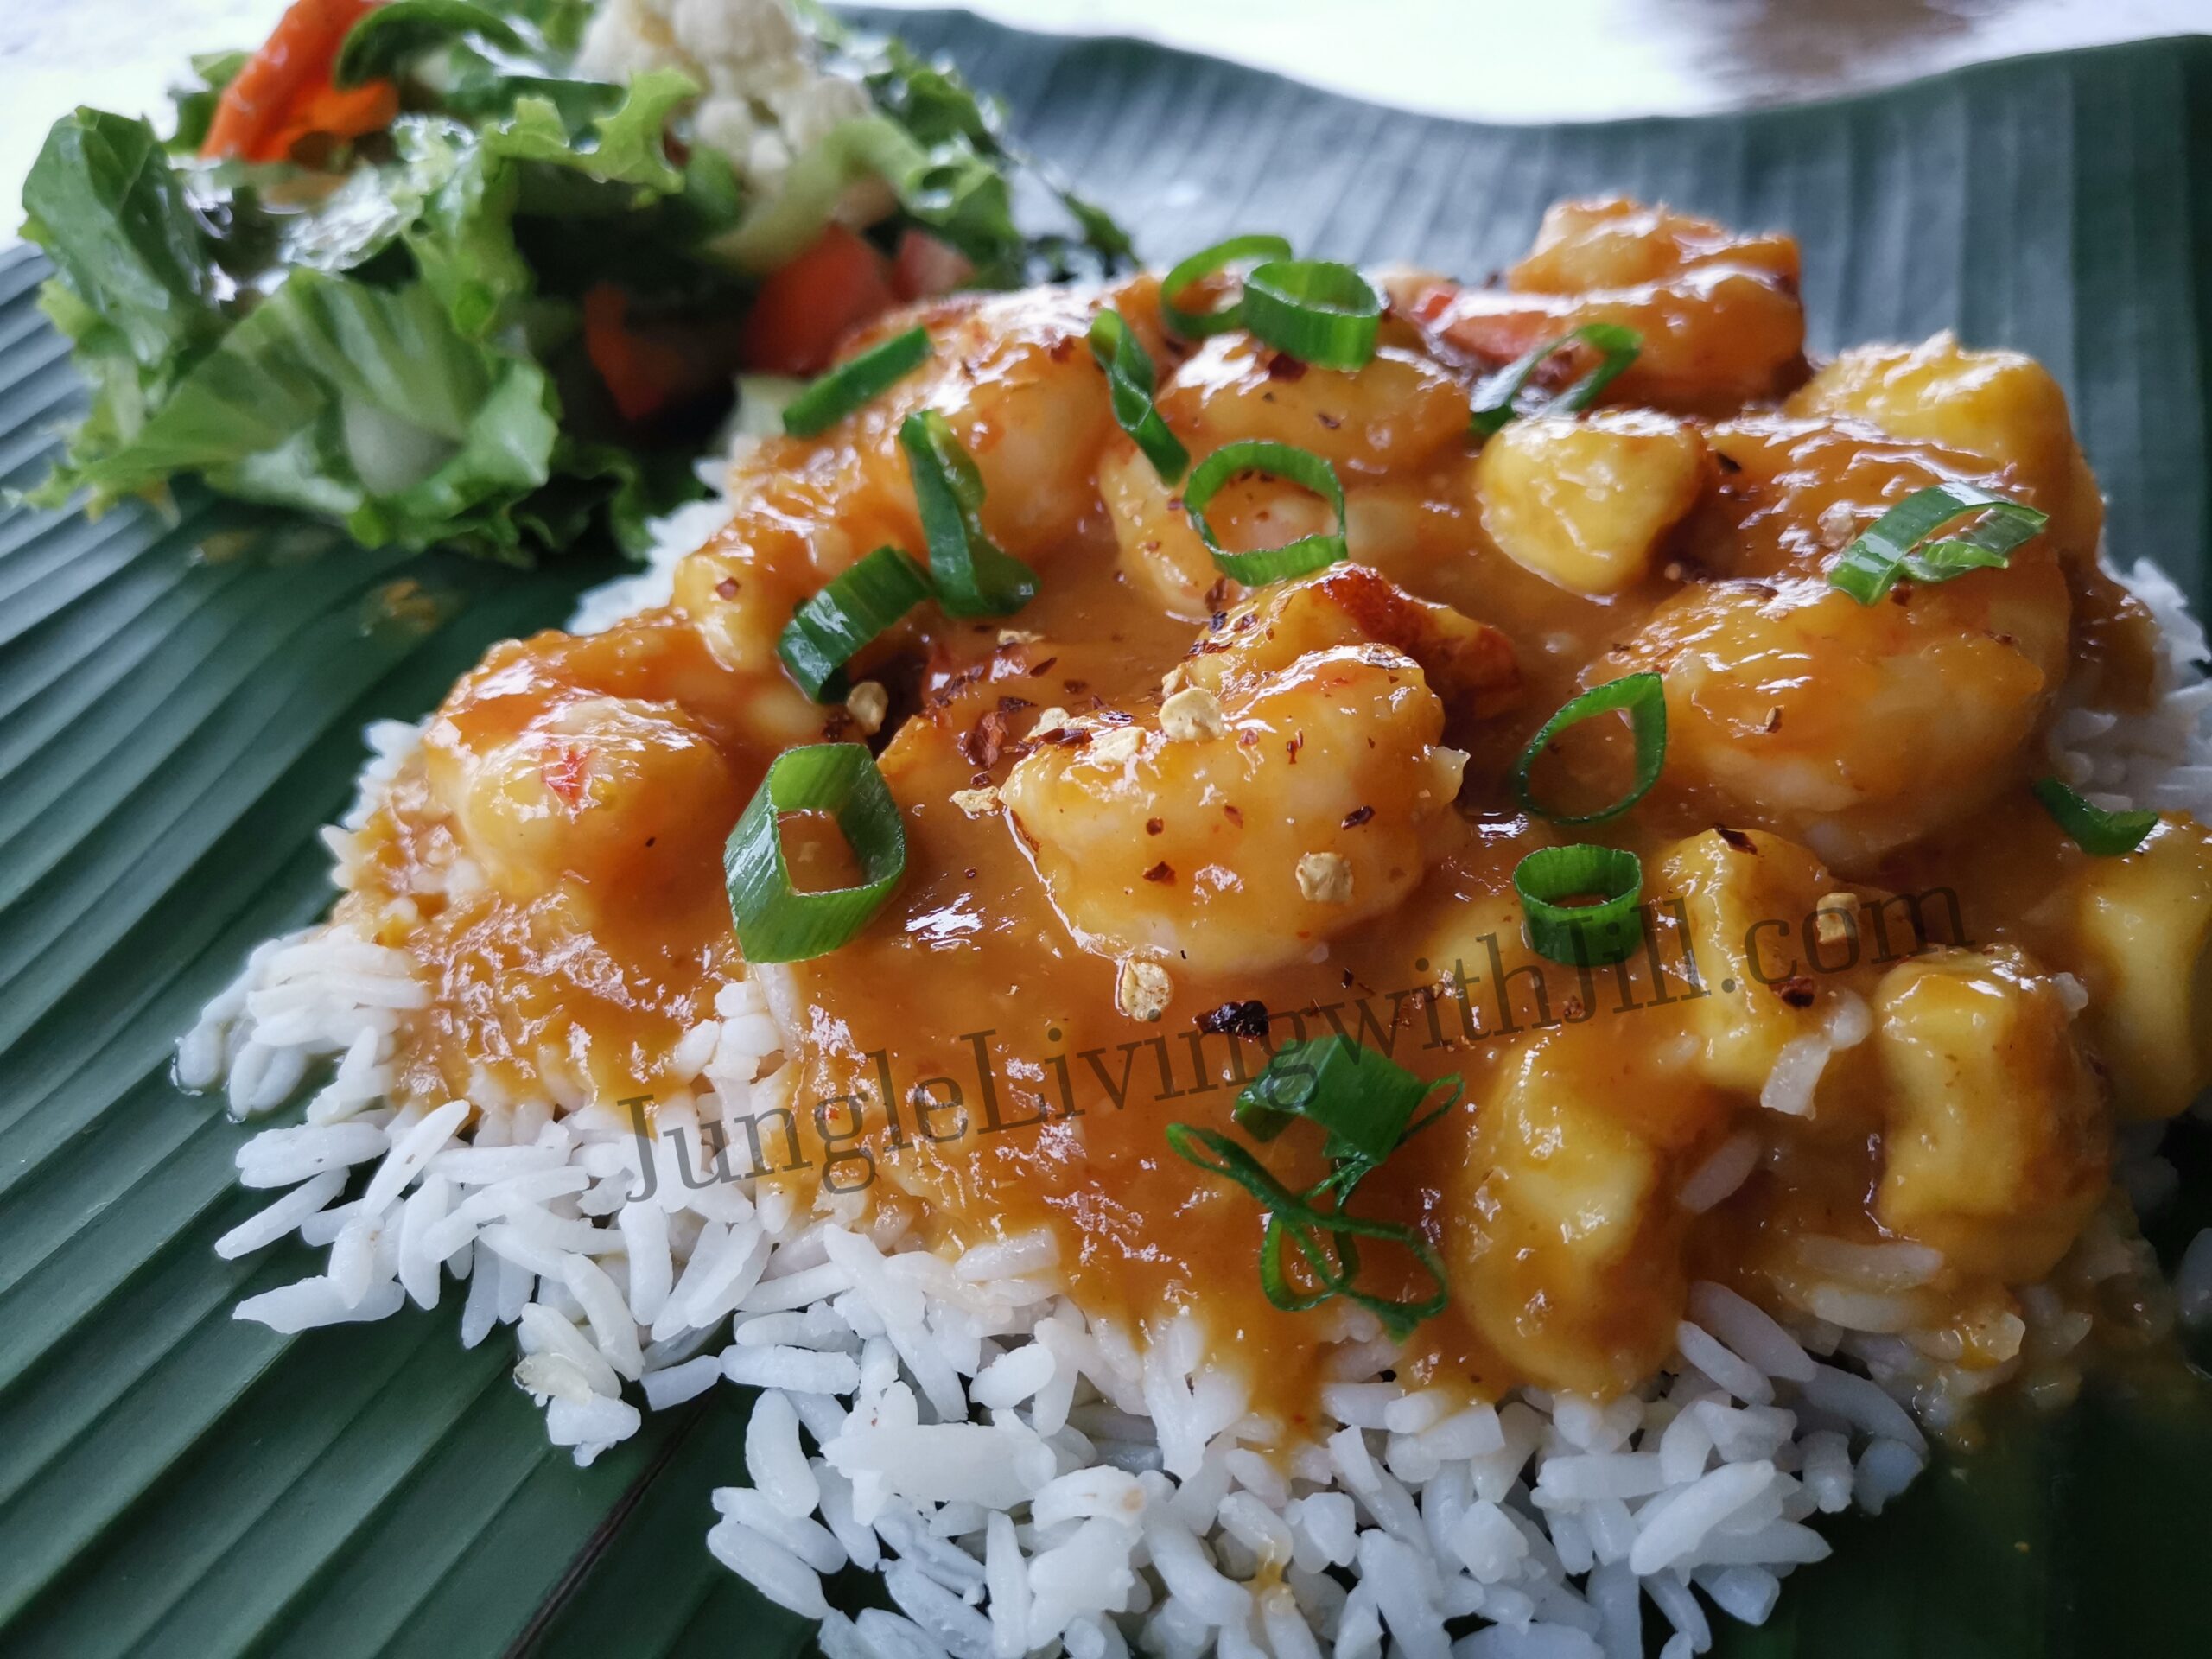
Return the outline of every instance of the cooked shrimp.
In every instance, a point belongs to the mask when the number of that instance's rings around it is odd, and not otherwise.
[[[1344,563],[1255,595],[1199,638],[1170,680],[1221,694],[1230,683],[1286,668],[1310,652],[1363,642],[1389,645],[1416,662],[1450,715],[1485,718],[1512,702],[1520,684],[1512,644],[1502,632],[1444,606],[1412,597],[1364,565]]]
[[[1090,950],[1147,958],[1205,973],[1262,969],[1310,957],[1336,934],[1395,907],[1448,841],[1465,755],[1440,745],[1445,711],[1414,661],[1386,647],[1369,645],[1312,652],[1282,669],[1232,686],[1221,700],[1198,687],[1179,693],[1143,724],[1090,725],[1077,747],[1045,743],[1017,764],[1001,792],[1061,916]]]
[[[1548,340],[1593,321],[1626,326],[1642,336],[1637,362],[1610,388],[1609,401],[1644,403],[1687,411],[1729,410],[1749,399],[1777,395],[1802,372],[1804,329],[1796,244],[1787,236],[1737,236],[1707,220],[1617,197],[1559,204],[1547,213],[1530,256],[1510,271],[1504,289],[1469,289],[1409,273],[1390,282],[1392,299],[1449,346],[1491,364],[1510,361]]]
[[[1097,499],[1093,480],[1098,452],[1113,429],[1105,382],[1083,338],[1100,307],[1116,302],[1139,320],[1150,316],[1151,279],[1138,278],[1114,291],[1044,289],[1013,296],[948,300],[884,321],[859,345],[920,323],[931,332],[933,354],[915,372],[818,439],[768,439],[737,473],[730,524],[677,570],[676,604],[698,623],[726,664],[759,675],[764,686],[779,676],[773,648],[794,607],[874,547],[888,543],[925,556],[910,466],[898,436],[907,416],[924,409],[940,411],[976,463],[985,489],[981,517],[986,531],[1013,555],[1042,563],[1066,546]]]
[[[1384,346],[1366,365],[1354,372],[1313,368],[1238,331],[1211,338],[1162,383],[1157,404],[1169,423],[1199,455],[1237,439],[1265,439],[1292,444],[1323,456],[1343,474],[1380,474],[1419,465],[1465,435],[1470,414],[1467,392],[1437,365],[1411,352]]]
[[[1665,674],[1669,721],[1666,785],[1686,796],[1709,796],[1726,822],[1757,825],[1802,842],[1838,868],[1849,873],[1961,816],[2014,779],[2063,662],[2068,601],[2064,579],[2055,565],[2042,562],[1904,593],[1901,601],[1866,606],[1817,579],[1719,582],[1689,588],[1661,607],[1634,639],[1605,661],[1599,679],[1649,667]]]
[[[689,898],[686,885],[715,863],[722,838],[744,802],[743,790],[725,755],[697,719],[676,702],[579,695],[554,703],[503,739],[464,738],[462,725],[448,716],[435,723],[424,743],[427,777],[469,852],[498,889],[511,899],[532,899],[567,881],[593,889],[626,906],[645,909]]]
[[[1357,372],[1312,368],[1239,332],[1215,336],[1163,381],[1157,403],[1162,415],[1198,459],[1240,439],[1290,443],[1328,460],[1347,489],[1346,529],[1354,556],[1370,563],[1392,563],[1411,545],[1414,531],[1402,502],[1362,482],[1418,467],[1460,439],[1470,414],[1465,391],[1433,363],[1405,350],[1386,346]],[[1190,522],[1179,490],[1166,484],[1128,439],[1116,437],[1100,461],[1098,484],[1113,519],[1124,567],[1171,614],[1191,620],[1204,617],[1242,589],[1225,581]],[[1234,480],[1215,495],[1205,513],[1218,540],[1231,551],[1251,551],[1334,527],[1328,503],[1285,480],[1252,476]]]
[[[1754,417],[1714,428],[1712,442],[1734,470],[1693,550],[1724,578],[1692,584],[1660,605],[1637,634],[1596,663],[1585,677],[1594,683],[1647,667],[1665,674],[1670,737],[1662,787],[1709,803],[1726,822],[1766,828],[1804,843],[1845,874],[1954,821],[2016,779],[2037,725],[2066,671],[2071,609],[2067,581],[2047,536],[2014,551],[2009,568],[1982,570],[1942,584],[1905,584],[1871,607],[1828,585],[1826,575],[1849,542],[1905,494],[1942,480],[1978,477],[1971,459],[1921,443],[1878,444],[1831,424]],[[1753,566],[1719,550],[1755,544],[1767,550]]]

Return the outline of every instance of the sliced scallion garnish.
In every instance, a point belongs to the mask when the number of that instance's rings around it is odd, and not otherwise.
[[[1471,429],[1475,435],[1487,438],[1517,416],[1577,412],[1589,407],[1604,388],[1634,362],[1641,349],[1642,337],[1633,329],[1614,324],[1590,322],[1548,341],[1479,382],[1472,395]],[[1602,354],[1599,364],[1567,389],[1525,409],[1519,406],[1520,397],[1537,369],[1554,353],[1579,343],[1588,344]]]
[[[782,412],[784,431],[793,436],[810,436],[831,426],[875,397],[922,364],[931,354],[933,346],[925,328],[917,327],[887,340],[812,381]]]
[[[799,607],[779,639],[778,654],[801,688],[817,702],[842,702],[849,689],[843,667],[868,644],[901,619],[931,591],[928,577],[909,556],[889,546],[876,549],[842,572]]]
[[[1592,844],[1575,844],[1537,849],[1522,859],[1513,872],[1513,884],[1522,901],[1529,943],[1538,954],[1568,966],[1591,966],[1618,962],[1634,949],[1643,935],[1638,910],[1643,881],[1640,861],[1631,852]],[[1573,906],[1563,901],[1581,897],[1594,902]]]
[[[1360,1182],[1410,1136],[1440,1118],[1460,1096],[1459,1076],[1427,1083],[1382,1054],[1339,1035],[1283,1045],[1238,1098],[1236,1120],[1262,1141],[1271,1141],[1297,1118],[1313,1122],[1324,1131],[1331,1173],[1301,1193],[1285,1188],[1249,1150],[1227,1135],[1187,1124],[1171,1124],[1166,1132],[1172,1149],[1194,1166],[1233,1181],[1254,1197],[1268,1212],[1258,1267],[1263,1292],[1273,1305],[1287,1312],[1304,1312],[1339,1295],[1373,1313],[1395,1340],[1403,1340],[1419,1322],[1441,1312],[1448,1300],[1442,1263],[1419,1230],[1408,1224],[1346,1214],[1345,1208]],[[1361,1263],[1357,1241],[1363,1238],[1395,1243],[1415,1258],[1435,1286],[1431,1295],[1416,1299],[1387,1298],[1358,1287]],[[1313,1288],[1294,1287],[1283,1260],[1286,1242],[1296,1247]],[[1439,1087],[1447,1090],[1441,1103],[1415,1122],[1414,1112]]]
[[[1522,809],[1560,823],[1576,825],[1605,822],[1629,810],[1655,785],[1662,767],[1668,742],[1663,678],[1657,672],[1643,671],[1597,686],[1570,700],[1550,718],[1525,747],[1511,770],[1511,783]],[[1531,772],[1547,747],[1564,730],[1586,720],[1615,710],[1628,711],[1635,745],[1636,772],[1630,791],[1613,804],[1579,816],[1553,811],[1535,800],[1530,786]]]
[[[1289,243],[1278,236],[1257,234],[1232,238],[1190,255],[1170,270],[1160,283],[1160,307],[1164,323],[1184,339],[1203,339],[1241,325],[1242,298],[1211,312],[1187,312],[1173,303],[1179,296],[1200,279],[1239,262],[1290,258],[1293,251]]]
[[[2055,821],[2083,850],[2095,856],[2119,856],[2136,850],[2157,825],[2159,815],[2154,810],[2109,810],[2099,808],[2056,777],[2045,777],[2032,785],[2033,793]]]
[[[1980,569],[2006,567],[2012,552],[2044,528],[2049,515],[2024,504],[1963,482],[1952,481],[1918,490],[1897,504],[1850,543],[1828,575],[1829,584],[1866,606],[1878,602],[1903,578],[1929,583],[1944,582]],[[1986,513],[1981,523],[1962,536],[1939,541],[1929,540],[1947,526],[1974,513]]]
[[[1150,357],[1124,319],[1113,309],[1104,309],[1094,319],[1087,335],[1092,355],[1107,374],[1112,409],[1118,425],[1138,444],[1162,482],[1172,486],[1182,479],[1189,466],[1189,451],[1168,427],[1154,404],[1155,372]]]
[[[1412,1120],[1421,1103],[1437,1087],[1381,1053],[1340,1034],[1284,1044],[1274,1052],[1263,1071],[1241,1091],[1233,1114],[1237,1123],[1262,1142],[1272,1141],[1297,1117],[1313,1122],[1327,1133],[1326,1155],[1340,1165],[1356,1161],[1370,1169],[1382,1161],[1402,1141],[1458,1099],[1459,1078],[1450,1077],[1451,1096],[1417,1125]]]
[[[906,847],[899,809],[868,749],[859,744],[822,744],[790,748],[777,757],[728,837],[725,850],[726,886],[738,938],[749,963],[804,961],[836,950],[856,935],[887,899],[904,872]],[[861,887],[804,893],[793,887],[781,839],[782,814],[816,810],[833,815],[866,879]]]
[[[1246,440],[1228,444],[1205,458],[1192,473],[1183,491],[1183,503],[1195,530],[1219,569],[1247,587],[1255,587],[1318,569],[1348,557],[1344,494],[1332,467],[1325,458],[1294,446],[1267,440]],[[1230,552],[1220,545],[1204,511],[1230,479],[1248,471],[1283,477],[1330,502],[1336,514],[1336,531],[1312,533],[1278,547],[1243,553]]]
[[[895,334],[880,345],[873,345],[850,363],[840,363],[783,407],[783,429],[793,438],[810,438],[818,431],[823,431],[916,372],[929,357],[929,329],[911,327],[904,334]]]
[[[1331,261],[1274,260],[1257,266],[1246,276],[1242,307],[1243,325],[1255,337],[1306,363],[1330,370],[1357,371],[1375,356],[1382,301],[1355,268]]]
[[[899,439],[908,460],[929,556],[929,575],[941,607],[949,614],[963,617],[1009,615],[1018,611],[1036,595],[1038,577],[1030,568],[995,544],[984,532],[979,518],[985,490],[976,464],[941,412],[925,409],[907,416]]]

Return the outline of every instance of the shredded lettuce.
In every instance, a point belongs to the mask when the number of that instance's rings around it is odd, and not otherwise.
[[[363,544],[445,545],[519,562],[600,533],[640,550],[647,518],[698,490],[690,463],[715,423],[711,407],[644,432],[620,422],[584,349],[582,300],[596,284],[617,283],[635,314],[726,353],[753,284],[807,247],[862,180],[882,179],[900,212],[876,231],[888,250],[903,226],[922,225],[960,249],[988,284],[1031,280],[1127,256],[1128,241],[1100,211],[1063,191],[1073,234],[1027,238],[1014,219],[1012,177],[1023,164],[1001,143],[995,113],[950,73],[892,43],[860,45],[829,24],[823,38],[865,81],[878,111],[839,126],[797,157],[773,197],[749,200],[729,159],[685,137],[700,87],[683,72],[652,68],[615,86],[573,69],[591,0],[389,0],[355,26],[333,72],[340,86],[394,79],[405,111],[390,127],[308,164],[203,161],[197,153],[242,52],[197,59],[166,145],[148,122],[84,108],[56,123],[25,184],[26,233],[54,263],[42,303],[74,345],[93,398],[64,460],[31,499],[54,505],[87,492],[94,506],[194,474],[219,493],[331,520]]]

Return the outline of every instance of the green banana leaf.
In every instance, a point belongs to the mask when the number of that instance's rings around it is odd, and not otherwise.
[[[744,1400],[731,1389],[662,1417],[584,1471],[546,1444],[501,1335],[464,1352],[448,1306],[288,1339],[228,1318],[237,1298],[311,1271],[302,1249],[225,1264],[209,1246],[261,1201],[229,1182],[241,1129],[169,1082],[168,1046],[259,938],[311,920],[329,898],[315,827],[342,809],[366,720],[422,714],[489,640],[559,621],[577,589],[611,569],[588,560],[535,573],[334,547],[322,536],[188,494],[165,512],[132,505],[97,521],[19,510],[0,516],[0,1654],[117,1655],[782,1655],[809,1645],[805,1624],[763,1605],[704,1554],[709,1488],[741,1478]],[[1495,129],[1378,110],[1213,61],[1121,41],[1066,42],[936,13],[887,19],[1007,99],[1015,137],[1105,199],[1158,258],[1238,229],[1276,230],[1319,254],[1415,261],[1479,277],[1523,249],[1543,205],[1566,193],[1618,188],[1802,238],[1815,346],[1955,328],[1972,341],[2031,350],[2060,375],[2109,497],[2112,546],[2161,561],[2203,603],[2212,591],[2207,423],[2212,385],[2212,41],[2167,41],[2017,61],[1821,106],[1682,121]],[[2101,1392],[2060,1416],[2001,1422],[1984,1452],[1942,1465],[1879,1520],[1841,1523],[1835,1560],[1794,1576],[1769,1627],[1723,1633],[1721,1652],[1805,1659],[2212,1653],[2212,1590],[2191,1573],[2212,1532],[2212,1395],[2197,1379]],[[34,309],[36,255],[0,256],[0,485],[34,483],[81,394],[60,340]],[[2184,1196],[2153,1230],[2168,1259],[2207,1217],[2212,1166],[2201,1130],[2183,1142]]]

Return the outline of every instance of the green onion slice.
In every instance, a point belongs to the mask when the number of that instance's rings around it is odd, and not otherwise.
[[[2119,856],[2133,851],[2141,845],[2158,822],[2158,813],[2152,810],[2110,811],[2100,808],[2055,777],[2045,777],[2031,785],[2035,795],[2058,825],[2085,851],[2097,856]]]
[[[1163,321],[1170,329],[1186,339],[1206,338],[1241,325],[1243,306],[1241,297],[1212,312],[1188,312],[1173,302],[1195,282],[1236,263],[1255,260],[1289,259],[1293,251],[1287,240],[1271,235],[1255,234],[1232,238],[1193,253],[1173,266],[1161,281],[1160,307]]]
[[[782,412],[783,429],[789,435],[805,437],[819,433],[858,410],[917,368],[931,355],[932,343],[925,327],[917,327],[890,338],[812,381]]]
[[[1236,1122],[1260,1141],[1272,1141],[1296,1117],[1313,1122],[1325,1131],[1327,1156],[1339,1162],[1359,1161],[1370,1169],[1388,1157],[1408,1135],[1433,1119],[1435,1112],[1414,1127],[1413,1115],[1435,1086],[1372,1049],[1339,1033],[1306,1041],[1286,1043],[1274,1052],[1264,1070],[1240,1093],[1234,1114]],[[1457,1076],[1446,1079],[1452,1095],[1437,1111],[1446,1109],[1460,1091]]]
[[[1667,723],[1663,678],[1656,672],[1645,671],[1595,687],[1574,697],[1555,713],[1534,736],[1516,761],[1510,775],[1516,796],[1524,810],[1560,823],[1576,825],[1604,822],[1622,815],[1645,797],[1661,775],[1667,747]],[[1541,753],[1560,732],[1589,718],[1623,709],[1628,712],[1633,734],[1637,772],[1630,791],[1612,804],[1578,816],[1552,811],[1535,800],[1530,789],[1530,775]]]
[[[1112,407],[1117,424],[1139,445],[1162,482],[1172,486],[1182,479],[1189,466],[1189,451],[1169,428],[1154,404],[1155,372],[1150,357],[1121,315],[1110,308],[1100,311],[1089,329],[1088,340],[1092,354],[1108,377]]]
[[[1009,615],[1018,611],[1037,594],[1037,575],[1028,566],[996,546],[983,531],[979,516],[985,493],[980,472],[941,412],[925,409],[906,417],[899,439],[908,460],[929,556],[929,575],[941,607],[949,614],[963,617]]]
[[[859,744],[823,744],[795,747],[778,755],[728,839],[725,849],[726,884],[736,931],[747,960],[757,963],[801,962],[834,950],[855,936],[887,899],[906,868],[906,843],[899,810],[868,749]],[[779,830],[782,813],[810,810],[829,811],[836,819],[868,880],[860,887],[818,893],[799,893],[791,885]]]
[[[2046,526],[2048,515],[2026,505],[1962,482],[1949,482],[1918,490],[1892,507],[1848,546],[1829,574],[1828,583],[1866,606],[1878,602],[1904,577],[1930,584],[1948,581],[1975,569],[2007,567],[2012,552]],[[1936,542],[1929,539],[1962,517],[1986,512],[1983,521],[1961,537]]]
[[[1188,1124],[1173,1123],[1166,1130],[1170,1147],[1176,1154],[1198,1167],[1231,1180],[1254,1197],[1268,1213],[1260,1262],[1262,1289],[1272,1305],[1288,1312],[1304,1312],[1340,1295],[1375,1313],[1394,1340],[1403,1341],[1421,1321],[1442,1313],[1449,1301],[1442,1262],[1424,1236],[1409,1224],[1349,1215],[1339,1207],[1317,1208],[1310,1199],[1332,1188],[1327,1180],[1305,1196],[1285,1188],[1248,1150],[1226,1135]],[[1361,1264],[1355,1240],[1363,1238],[1398,1243],[1418,1261],[1435,1287],[1430,1295],[1418,1299],[1390,1299],[1359,1288],[1356,1282]],[[1292,1285],[1283,1266],[1285,1240],[1295,1245],[1317,1288],[1301,1293]]]
[[[1328,370],[1357,371],[1374,357],[1382,304],[1375,290],[1354,267],[1330,261],[1274,260],[1258,265],[1247,276],[1241,304],[1243,324],[1254,336],[1306,363]]]
[[[845,570],[799,607],[779,639],[778,652],[785,665],[808,696],[818,702],[840,702],[849,690],[843,668],[860,651],[931,593],[927,574],[904,551],[887,546],[878,548]]]
[[[1481,438],[1493,435],[1517,416],[1577,412],[1587,408],[1607,385],[1634,362],[1640,352],[1643,339],[1637,331],[1622,326],[1600,322],[1584,325],[1543,344],[1478,383],[1472,396],[1471,432]],[[1524,409],[1518,403],[1529,380],[1550,356],[1579,343],[1587,344],[1602,353],[1599,363],[1573,384],[1554,396]]]
[[[1522,901],[1529,943],[1539,954],[1556,963],[1580,967],[1616,963],[1629,955],[1643,937],[1638,907],[1642,886],[1641,863],[1631,852],[1591,844],[1573,844],[1538,849],[1522,859],[1513,873],[1513,883]],[[1570,906],[1562,900],[1593,895],[1598,902]]]
[[[1219,569],[1249,588],[1319,569],[1348,557],[1344,493],[1332,465],[1322,456],[1293,446],[1268,440],[1248,440],[1230,443],[1206,457],[1192,473],[1183,491],[1183,504],[1196,531]],[[1205,509],[1230,479],[1248,471],[1284,477],[1331,502],[1337,516],[1335,531],[1312,533],[1279,547],[1243,553],[1229,552],[1221,546],[1205,515]]]

